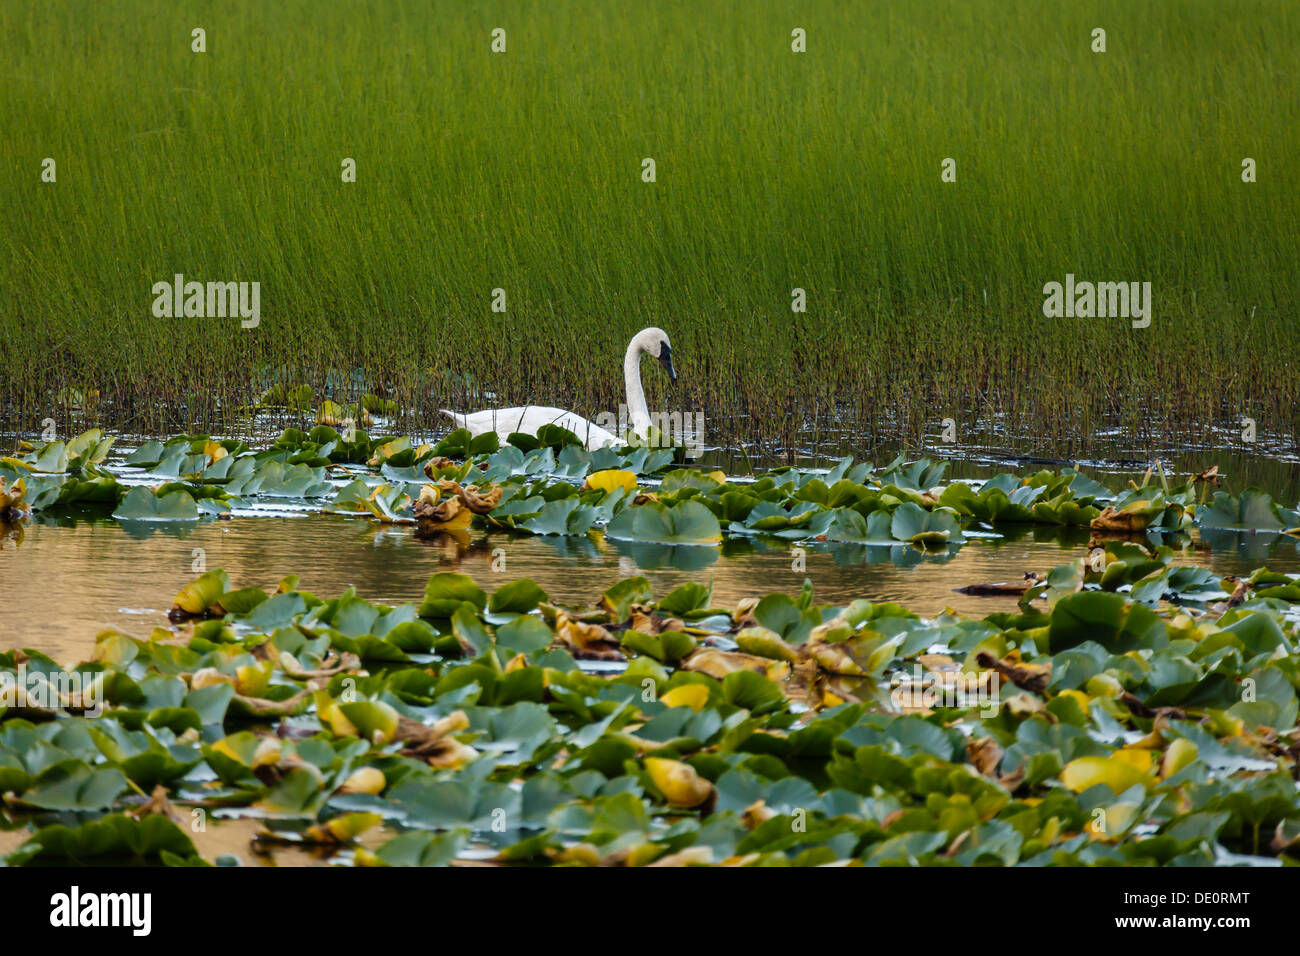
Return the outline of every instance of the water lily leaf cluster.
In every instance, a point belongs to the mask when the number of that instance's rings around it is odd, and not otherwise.
[[[1175,552],[1113,540],[1076,564],[1052,570],[1053,599],[974,620],[947,613],[928,619],[893,603],[820,604],[809,582],[797,594],[771,593],[719,607],[707,582],[691,582],[657,596],[646,578],[628,577],[584,605],[561,605],[530,579],[511,580],[490,593],[462,574],[438,573],[405,605],[370,603],[351,590],[329,598],[300,589],[293,575],[276,582],[232,582],[221,569],[200,574],[173,598],[173,626],[138,635],[110,627],[98,635],[93,658],[69,672],[34,650],[0,653],[0,673],[46,693],[4,698],[0,722],[0,783],[10,821],[29,830],[9,864],[113,861],[198,866],[207,861],[186,823],[192,813],[259,819],[258,845],[310,847],[340,865],[447,865],[469,858],[504,865],[1203,865],[1300,861],[1298,581],[1263,569],[1245,578],[1211,581],[1174,562]],[[1151,602],[1156,580],[1176,600]],[[613,479],[599,494],[632,491]]]
[[[473,436],[461,428],[434,444],[320,424],[309,431],[288,428],[267,448],[256,452],[240,441],[187,435],[144,443],[111,469],[103,464],[113,440],[92,429],[71,441],[25,445],[18,456],[0,460],[0,478],[11,487],[23,480],[25,508],[37,511],[107,503],[123,521],[192,521],[238,512],[252,502],[281,502],[390,523],[417,525],[424,536],[480,530],[549,536],[581,536],[599,532],[635,547],[716,546],[726,538],[826,543],[832,546],[950,551],[964,544],[970,532],[1010,534],[1022,526],[1081,528],[1105,537],[1172,538],[1195,527],[1213,535],[1241,531],[1300,534],[1300,514],[1253,488],[1234,496],[1219,490],[1208,503],[1199,475],[1176,487],[1146,482],[1115,491],[1074,469],[943,483],[947,463],[899,458],[881,468],[846,458],[827,471],[786,467],[744,479],[681,466],[680,449],[606,448],[590,453],[569,431],[548,425],[536,436],[515,435],[503,446],[495,434]]]

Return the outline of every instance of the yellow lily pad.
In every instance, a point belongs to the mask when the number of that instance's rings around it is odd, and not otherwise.
[[[614,469],[592,472],[586,479],[586,483],[589,488],[607,492],[622,488],[627,491],[635,491],[637,487],[636,475],[629,471]]]
[[[661,703],[668,707],[686,706],[697,712],[701,711],[707,703],[709,695],[707,685],[696,683],[687,683],[674,688],[663,694],[659,699]]]
[[[1147,771],[1135,766],[1133,758],[1118,756],[1122,753],[1136,753],[1136,751],[1118,751],[1110,757],[1090,756],[1078,758],[1066,765],[1060,776],[1062,783],[1073,792],[1080,793],[1098,784],[1106,784],[1114,793],[1119,794],[1138,784],[1148,788],[1153,782],[1153,776]]]

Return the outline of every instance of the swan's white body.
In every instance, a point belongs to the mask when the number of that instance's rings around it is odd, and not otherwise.
[[[503,445],[510,433],[519,432],[534,436],[542,425],[557,424],[577,435],[589,450],[622,443],[614,434],[572,412],[553,407],[539,406],[527,406],[502,409],[492,409],[465,414],[443,410],[459,427],[468,429],[474,437],[495,430]]]
[[[465,413],[441,410],[459,426],[469,430],[473,436],[495,431],[503,444],[511,433],[518,432],[534,435],[542,425],[558,425],[574,433],[591,450],[625,443],[621,437],[573,412],[547,406],[525,406]],[[648,354],[658,359],[675,380],[671,357],[671,348],[667,335],[660,329],[651,327],[640,331],[630,342],[624,357],[624,374],[631,431],[643,438],[652,425],[640,377],[640,359],[642,354]]]

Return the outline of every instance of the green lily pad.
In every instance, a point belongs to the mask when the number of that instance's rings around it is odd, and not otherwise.
[[[119,506],[113,513],[114,518],[124,521],[197,521],[200,517],[200,512],[194,498],[185,491],[176,491],[160,496],[147,487],[138,486],[129,490]]]
[[[721,530],[716,517],[704,506],[692,500],[686,500],[672,507],[656,502],[628,507],[610,522],[606,530],[608,536],[627,540],[662,544],[715,545],[721,541]]]

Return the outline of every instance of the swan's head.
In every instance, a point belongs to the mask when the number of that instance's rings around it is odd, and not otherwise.
[[[671,380],[675,381],[677,377],[673,363],[670,341],[666,333],[657,327],[651,327],[643,330],[634,337],[633,344],[639,351],[656,358],[670,376]]]

